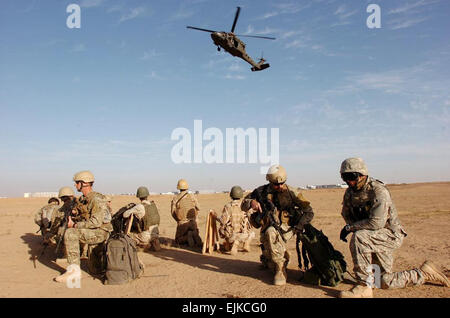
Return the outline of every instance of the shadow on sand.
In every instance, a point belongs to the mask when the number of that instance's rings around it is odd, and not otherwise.
[[[64,268],[55,263],[56,256],[55,253],[55,247],[50,245],[46,248],[44,252],[43,251],[45,246],[42,243],[42,236],[32,233],[26,233],[20,237],[29,248],[28,252],[30,256],[29,260],[32,261],[32,264],[35,268],[38,263],[60,272],[62,273],[66,270]]]

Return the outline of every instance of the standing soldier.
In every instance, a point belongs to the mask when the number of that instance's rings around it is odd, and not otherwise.
[[[177,226],[175,238],[175,242],[181,245],[186,243],[191,247],[197,246],[201,248],[203,244],[199,234],[197,223],[197,216],[200,210],[198,202],[194,195],[190,194],[188,191],[188,184],[186,180],[180,179],[177,184],[177,188],[181,192],[172,198],[171,207],[171,215],[177,222]]]
[[[372,278],[372,262],[379,266],[381,271],[381,288],[385,289],[392,288],[403,288],[410,285],[421,285],[426,282],[434,282],[449,287],[450,283],[447,278],[431,261],[427,261],[419,268],[397,272],[391,272],[394,260],[393,251],[400,247],[406,234],[399,220],[397,211],[393,202],[389,191],[382,182],[368,176],[368,170],[362,158],[349,158],[342,162],[340,172],[342,178],[349,186],[344,195],[342,215],[346,223],[340,234],[340,239],[347,242],[346,238],[348,234],[353,233],[350,243],[350,251],[353,259],[354,269],[358,284],[349,291],[342,291],[339,297],[348,298],[373,297],[372,285],[368,283]]]
[[[137,232],[128,233],[132,237],[138,246],[142,246],[148,249],[152,248],[156,251],[160,251],[159,232],[160,216],[155,202],[148,199],[149,193],[148,188],[144,187],[138,187],[136,197],[140,199],[141,202],[123,213],[123,218],[128,218],[132,215],[138,219],[138,227]]]
[[[48,200],[47,205],[38,210],[35,214],[34,220],[36,224],[40,227],[41,234],[45,241],[45,237],[47,236],[47,232],[51,226],[52,221],[56,215],[56,211],[60,208],[59,204],[60,204],[59,198],[53,197]]]
[[[221,216],[217,220],[220,224],[219,231],[219,235],[226,240],[225,241],[226,250],[230,250],[231,255],[236,255],[237,253],[239,244],[244,243],[243,250],[250,253],[250,245],[251,241],[254,236],[254,232],[252,232],[247,212],[242,211],[241,207],[243,195],[243,191],[241,187],[237,186],[233,186],[231,189],[230,194],[232,201],[225,205]]]
[[[308,223],[313,219],[314,213],[310,204],[297,189],[290,186],[285,183],[287,178],[286,170],[280,165],[273,165],[269,169],[266,175],[266,179],[270,183],[259,187],[244,198],[242,206],[243,210],[247,211],[251,209],[257,211],[250,216],[250,220],[253,226],[257,228],[261,227],[260,237],[262,252],[260,259],[264,268],[269,268],[274,270],[274,285],[285,285],[287,277],[286,268],[289,261],[289,255],[286,244],[294,235],[298,231],[303,231],[303,226]]]
[[[55,278],[56,282],[64,282],[73,275],[77,273],[81,273],[80,268],[80,243],[87,244],[99,244],[105,242],[108,238],[111,231],[112,233],[111,216],[107,207],[105,196],[97,192],[94,192],[92,188],[94,181],[94,175],[89,171],[82,171],[75,174],[73,178],[77,190],[83,194],[78,201],[86,203],[80,221],[74,222],[70,215],[68,219],[67,229],[64,237],[64,241],[66,249],[67,259],[69,265],[65,273]]]

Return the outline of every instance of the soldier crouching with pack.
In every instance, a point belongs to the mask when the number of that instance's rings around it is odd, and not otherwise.
[[[105,242],[108,238],[111,231],[112,233],[111,216],[107,207],[105,196],[97,192],[94,192],[92,188],[94,181],[94,175],[89,171],[82,171],[74,175],[73,179],[77,190],[83,194],[79,199],[80,202],[85,202],[81,220],[74,223],[71,216],[68,217],[67,229],[64,236],[64,240],[67,256],[67,260],[69,265],[65,273],[55,278],[55,281],[65,283],[67,279],[72,278],[74,274],[81,273],[80,266],[80,243],[87,244],[99,244]]]
[[[173,197],[171,204],[171,215],[177,222],[177,226],[175,238],[176,244],[182,245],[187,244],[191,247],[202,247],[203,243],[199,235],[199,232],[197,224],[197,218],[200,208],[197,200],[194,195],[190,194],[188,191],[189,186],[186,180],[180,179],[177,184],[177,188],[181,192]]]
[[[250,216],[250,220],[253,226],[257,228],[261,227],[260,240],[261,242],[262,254],[260,258],[263,266],[274,270],[274,285],[285,285],[287,277],[286,269],[289,261],[289,255],[286,244],[295,235],[297,231],[303,231],[303,226],[311,222],[315,213],[309,203],[298,190],[286,184],[287,175],[285,169],[279,165],[272,165],[268,171],[266,177],[269,183],[256,189],[244,198],[242,208],[245,212],[252,208],[255,212]]]
[[[230,194],[232,201],[225,205],[221,216],[217,220],[220,225],[218,231],[220,236],[225,239],[225,250],[230,251],[230,255],[236,255],[240,244],[243,244],[243,250],[246,252],[250,252],[250,248],[251,240],[255,237],[254,232],[251,231],[251,227],[247,213],[247,212],[241,210],[241,207],[243,195],[243,191],[241,187],[237,186],[233,186],[231,189]]]
[[[385,289],[394,288],[402,288],[413,285],[421,285],[427,282],[438,283],[450,288],[450,283],[447,278],[431,261],[427,261],[419,268],[397,272],[391,272],[394,263],[393,252],[400,247],[406,234],[399,220],[397,211],[393,202],[389,191],[382,182],[368,176],[368,170],[362,158],[348,158],[342,162],[340,172],[342,178],[349,186],[345,193],[343,201],[342,215],[346,223],[340,234],[340,239],[347,242],[346,238],[348,234],[353,233],[350,243],[350,251],[353,259],[354,269],[358,284],[349,291],[341,291],[340,298],[369,298],[373,297],[371,277],[372,271],[372,262],[381,267],[381,288]]]
[[[160,216],[156,204],[148,199],[149,195],[148,187],[138,187],[136,197],[140,199],[141,202],[123,213],[123,218],[128,218],[132,215],[138,219],[137,228],[132,228],[132,231],[128,235],[135,241],[137,246],[143,247],[147,250],[153,249],[155,251],[160,251],[159,231]]]

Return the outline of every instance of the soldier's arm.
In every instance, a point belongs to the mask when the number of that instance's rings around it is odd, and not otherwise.
[[[242,201],[241,206],[241,210],[248,212],[251,208],[251,204],[252,200],[256,200],[254,193],[254,191],[252,191],[252,192],[246,195]]]
[[[123,213],[123,217],[126,218],[130,217],[131,214],[133,214],[139,219],[141,219],[145,214],[145,208],[142,204],[138,204],[133,207],[129,209]]]
[[[227,224],[227,223],[229,220],[229,214],[227,210],[226,205],[223,209],[222,213],[220,217],[220,218],[217,219],[220,224],[223,225]]]
[[[105,201],[97,198],[94,198],[90,204],[92,213],[91,212],[91,217],[86,221],[77,222],[76,224],[76,228],[80,228],[93,229],[100,228],[103,223],[104,217],[107,212],[107,206]]]
[[[387,189],[383,189],[375,189],[375,195],[373,205],[369,213],[369,218],[354,222],[355,223],[350,224],[350,231],[355,231],[363,229],[370,230],[378,230],[384,228],[386,223],[391,202],[390,196]]]
[[[343,201],[342,204],[342,209],[341,214],[347,224],[352,224],[353,222],[353,220],[351,216],[351,207],[349,206],[349,202],[350,198],[347,192],[347,190],[344,195]]]

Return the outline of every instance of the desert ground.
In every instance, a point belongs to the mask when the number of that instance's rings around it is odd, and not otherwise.
[[[114,286],[103,285],[100,280],[92,278],[87,272],[86,264],[82,263],[83,275],[80,288],[69,289],[65,285],[54,282],[53,278],[65,270],[64,263],[53,261],[54,253],[49,247],[43,256],[33,263],[33,258],[42,251],[40,234],[34,234],[38,229],[33,220],[34,213],[47,202],[47,198],[12,198],[0,199],[0,235],[2,242],[0,253],[0,297],[207,297],[245,297],[254,298],[276,297],[289,298],[312,297],[336,297],[339,291],[352,287],[349,283],[342,283],[335,288],[311,286],[298,281],[300,274],[297,262],[294,239],[288,243],[291,260],[289,264],[287,284],[281,287],[272,285],[273,276],[269,271],[259,269],[259,230],[255,230],[256,236],[250,253],[240,252],[235,256],[218,252],[202,255],[200,250],[174,247],[169,243],[175,234],[176,224],[170,215],[171,195],[157,195],[152,197],[159,209],[161,217],[160,234],[164,243],[160,252],[139,252],[139,256],[146,266],[144,276],[126,285]],[[450,182],[393,185],[389,186],[401,220],[408,234],[402,246],[395,254],[394,271],[419,267],[426,259],[432,259],[449,277],[450,273]],[[344,223],[340,215],[341,202],[345,189],[319,189],[302,191],[306,198],[310,200],[316,215],[312,224],[326,234],[336,249],[343,253],[351,271],[353,267],[348,244],[339,240],[339,233]],[[374,297],[431,297],[450,298],[450,289],[430,284],[396,290],[375,290]],[[226,193],[198,195],[201,210],[198,222],[201,236],[204,237],[206,216],[210,208],[220,212],[229,199]],[[112,202],[113,212],[130,202],[138,202],[137,198],[130,196],[114,196]]]

